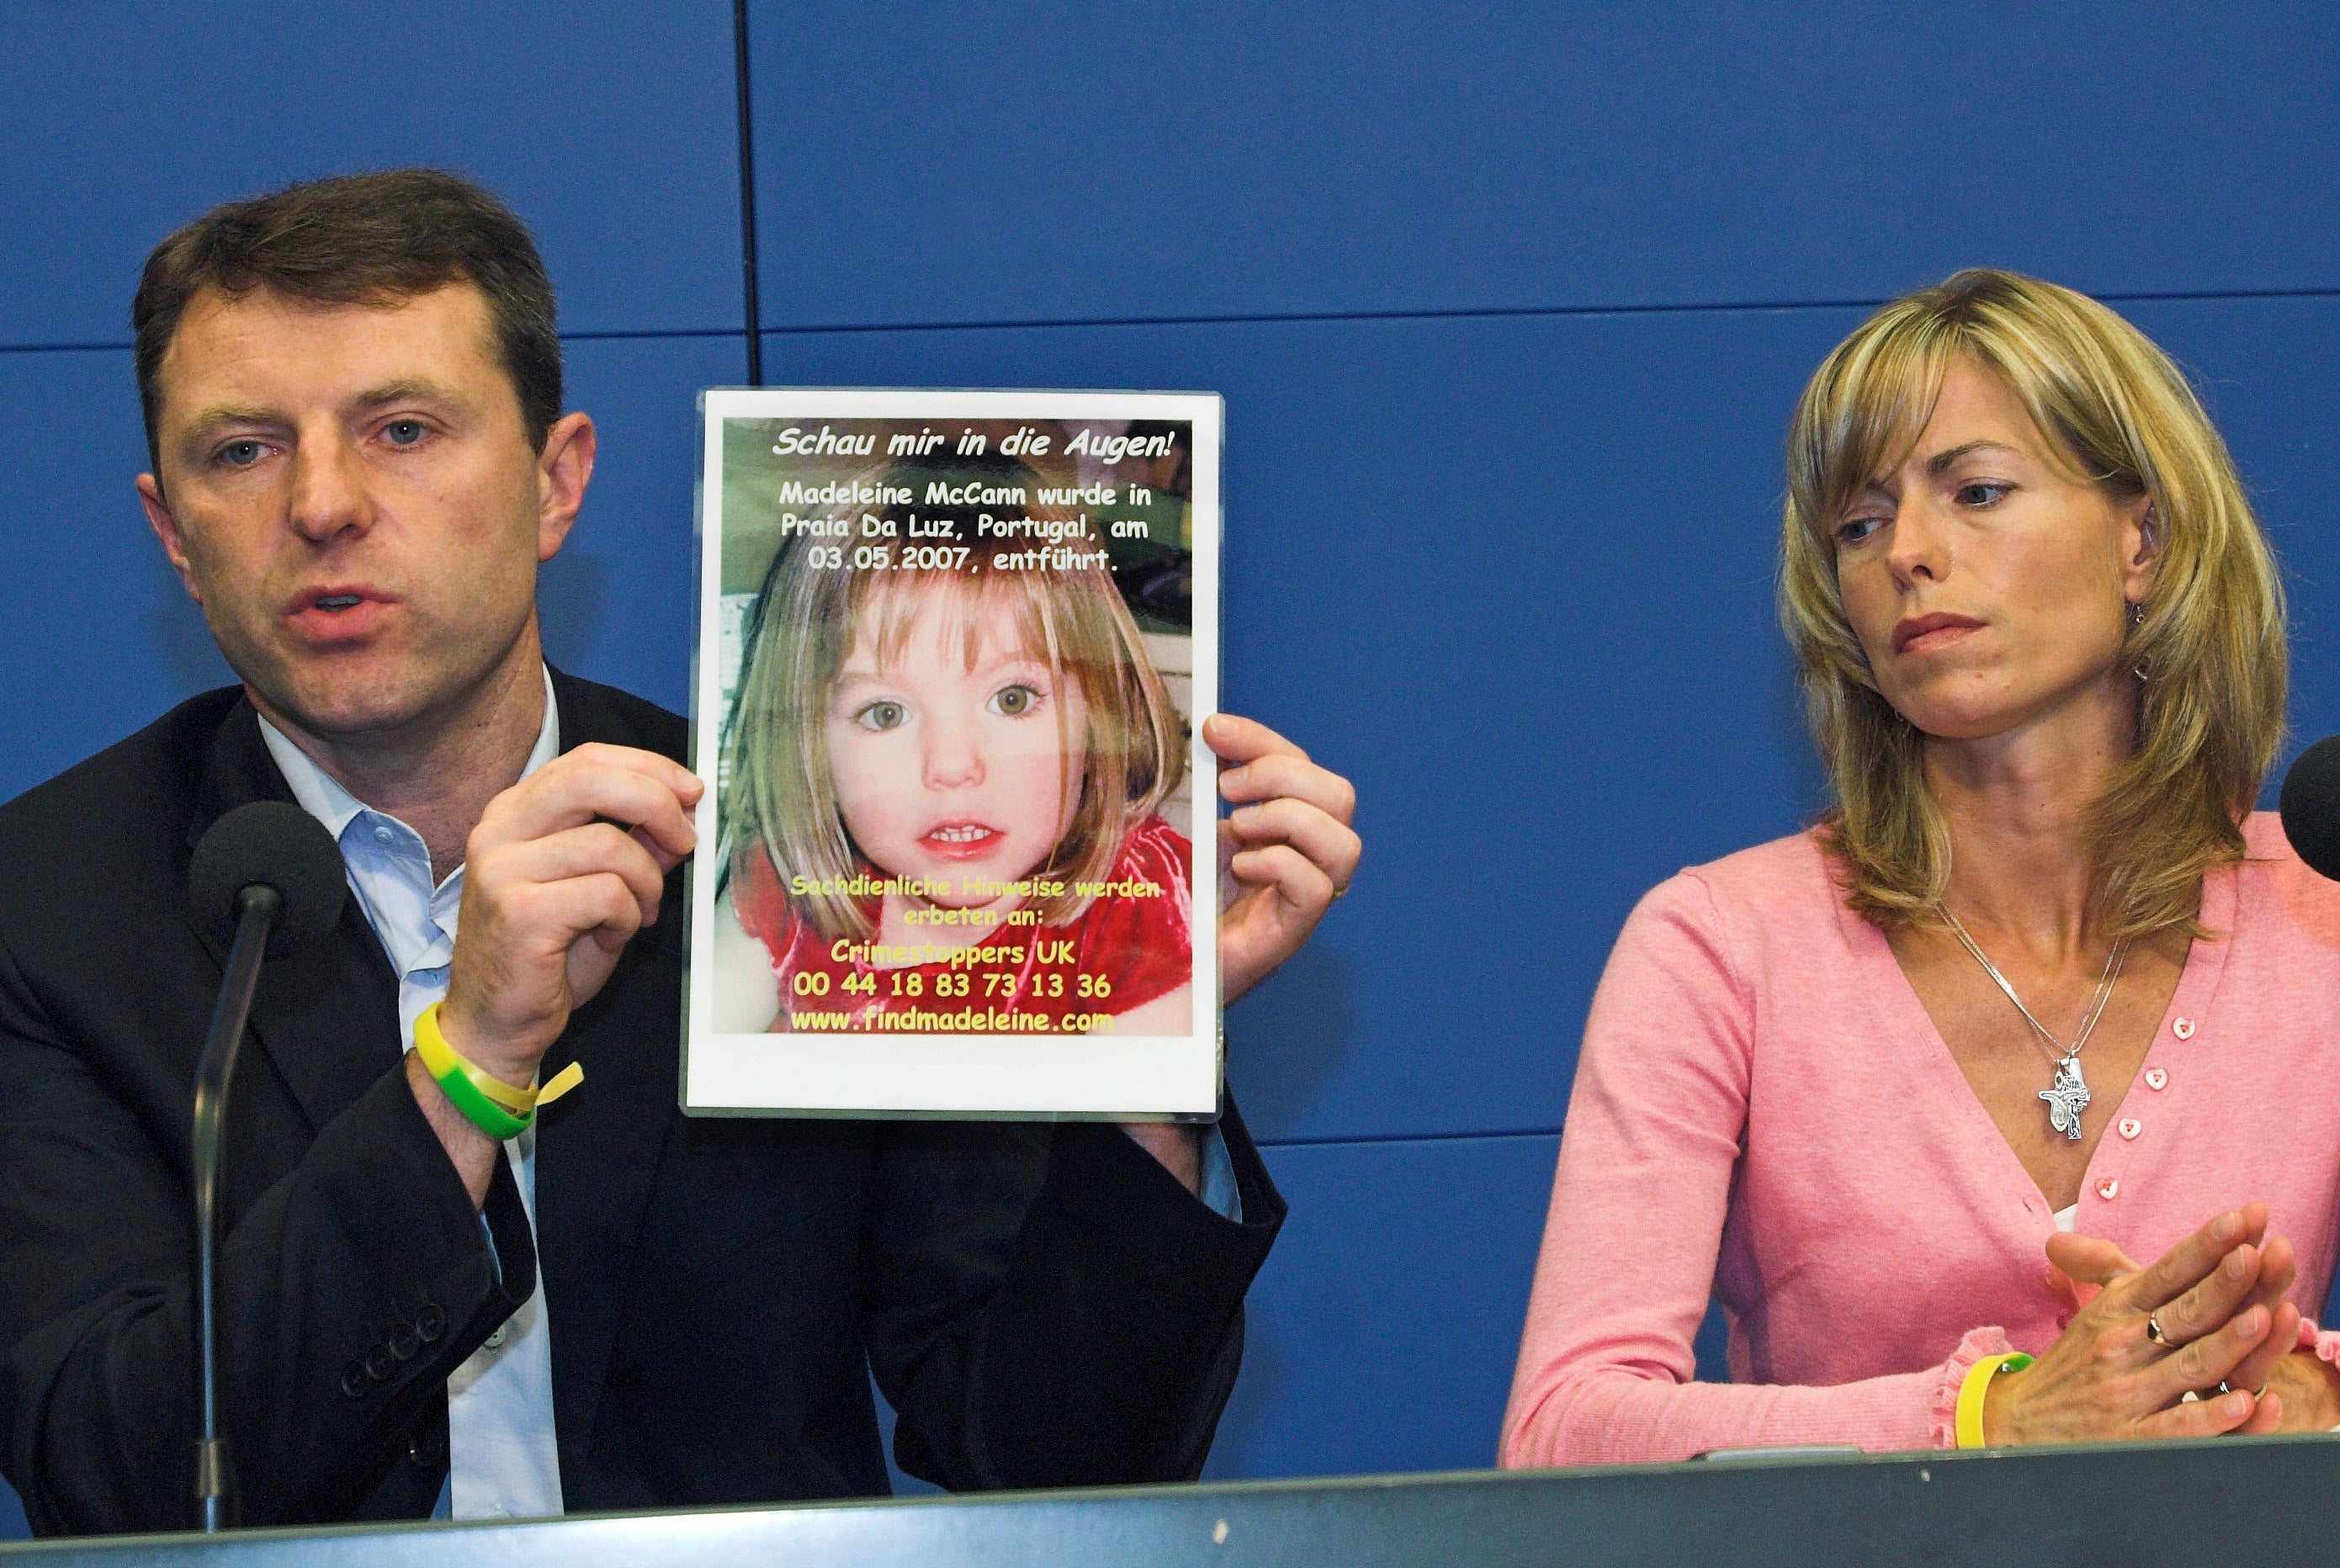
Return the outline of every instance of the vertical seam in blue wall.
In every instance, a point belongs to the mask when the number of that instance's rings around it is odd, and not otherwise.
[[[744,297],[748,376],[750,386],[763,385],[755,193],[747,0],[733,0],[736,84],[740,184]]]

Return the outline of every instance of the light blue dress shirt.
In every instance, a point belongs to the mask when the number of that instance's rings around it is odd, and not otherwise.
[[[547,1307],[540,1272],[534,1295],[449,1378],[450,1473],[435,1517],[470,1519],[560,1515],[563,1511],[555,1425]],[[446,994],[461,905],[463,867],[433,884],[427,845],[411,827],[356,800],[263,716],[262,735],[299,804],[333,833],[343,857],[350,884],[398,976],[400,1029],[410,1050],[416,1017]],[[1223,1137],[1214,1126],[1203,1140],[1203,1201],[1234,1221],[1241,1218],[1239,1189]],[[547,674],[544,723],[521,777],[525,778],[560,754],[558,705]],[[504,1145],[533,1227],[533,1128]]]
[[[468,1519],[557,1515],[563,1512],[555,1431],[547,1306],[540,1274],[534,1295],[449,1377],[450,1473],[438,1516]],[[299,804],[333,833],[344,857],[349,883],[398,976],[400,1029],[410,1050],[415,1018],[447,994],[464,873],[460,866],[434,885],[426,843],[410,825],[358,802],[263,717],[263,737]],[[533,1127],[505,1145],[531,1228],[533,1226]],[[544,723],[521,776],[527,777],[560,752],[558,713],[547,676]]]

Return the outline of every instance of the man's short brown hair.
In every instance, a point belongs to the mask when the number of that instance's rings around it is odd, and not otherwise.
[[[160,366],[187,303],[206,285],[237,298],[257,288],[318,304],[391,304],[461,280],[476,285],[486,298],[498,352],[513,384],[530,446],[540,450],[562,402],[562,372],[552,288],[527,227],[497,197],[470,182],[441,171],[411,167],[296,183],[265,196],[220,205],[170,235],[149,254],[132,309],[136,370],[150,456],[159,474]]]

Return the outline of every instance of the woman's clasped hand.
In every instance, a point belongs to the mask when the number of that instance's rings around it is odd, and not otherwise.
[[[2285,1238],[2266,1238],[2267,1208],[2256,1202],[2220,1215],[2142,1267],[2109,1241],[2060,1233],[2048,1242],[2048,1256],[2079,1307],[2057,1340],[2029,1366],[1995,1378],[1984,1404],[1984,1435],[1989,1445],[2272,1433],[2289,1425],[2281,1382],[2290,1382],[2302,1407],[2329,1401],[2321,1379],[2277,1379],[2298,1338],[2300,1310],[2283,1297],[2294,1277],[2293,1247]]]

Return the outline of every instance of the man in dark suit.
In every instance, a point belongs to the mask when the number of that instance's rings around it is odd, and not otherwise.
[[[39,1532],[179,1528],[193,1494],[189,1088],[223,954],[185,913],[189,850],[216,818],[249,799],[295,800],[336,831],[355,893],[331,939],[271,962],[229,1112],[223,1262],[223,1413],[245,1524],[719,1504],[884,1492],[869,1371],[898,1410],[903,1465],[957,1488],[1174,1479],[1197,1473],[1240,1359],[1241,1301],[1283,1208],[1232,1110],[1221,1127],[694,1120],[676,1109],[681,946],[679,867],[694,843],[680,718],[544,666],[533,581],[574,520],[594,463],[591,420],[561,412],[550,291],[525,232],[491,196],[442,175],[406,172],[319,182],[212,212],[157,247],[134,311],[154,471],[137,481],[149,519],[243,685],[198,696],[131,738],[0,809],[0,1453]],[[1230,800],[1222,969],[1232,999],[1296,949],[1356,864],[1349,787],[1258,725],[1221,717],[1206,726]],[[579,1060],[590,1079],[509,1143],[474,1125],[408,1046],[430,1006],[449,1048],[521,1090]]]

